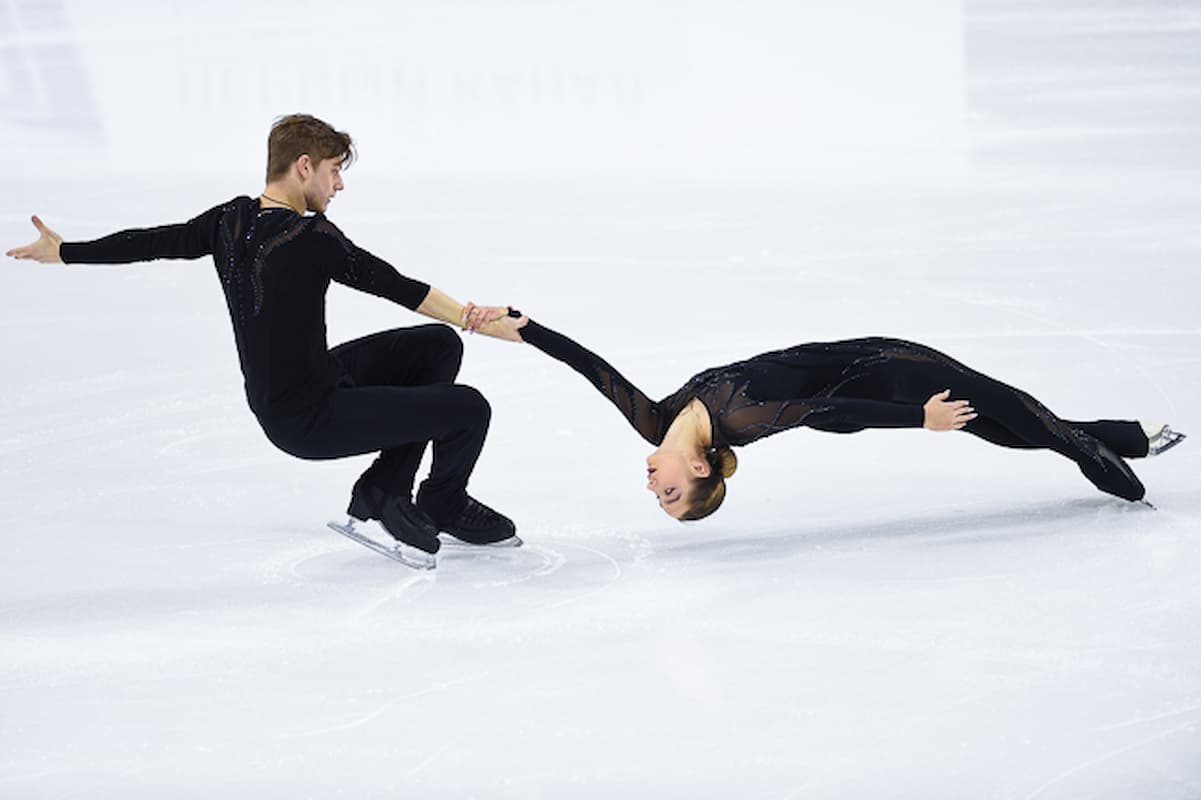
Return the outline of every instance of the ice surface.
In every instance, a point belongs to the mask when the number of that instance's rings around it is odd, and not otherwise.
[[[0,394],[0,797],[628,797],[1195,798],[1201,795],[1201,438],[1135,466],[1157,511],[1099,494],[1060,456],[996,449],[965,435],[889,430],[844,437],[797,430],[745,448],[724,509],[711,520],[683,527],[662,515],[643,486],[644,445],[582,379],[531,349],[469,336],[462,377],[493,402],[493,428],[471,490],[515,519],[526,545],[516,550],[443,549],[435,574],[412,572],[326,531],[368,458],[309,464],[276,452],[245,408],[227,316],[210,262],[52,268],[2,262]],[[1030,391],[1064,416],[1160,419],[1201,437],[1200,196],[1194,95],[1201,86],[1195,21],[1181,4],[994,4],[966,7],[968,106],[975,127],[968,162],[938,175],[876,177],[851,163],[789,178],[386,178],[364,157],[329,212],[355,241],[465,301],[510,302],[600,351],[651,394],[662,396],[700,368],[800,341],[878,333],[918,339]],[[201,164],[114,179],[55,167],[44,151],[45,175],[17,183],[0,216],[0,245],[28,241],[30,211],[75,240],[125,227],[183,219],[233,194],[258,192],[257,171],[231,177]],[[420,320],[402,309],[334,287],[328,305],[331,342]],[[1129,130],[1127,101],[1094,91],[1119,85],[1164,125]],[[1039,59],[1033,73],[1005,48],[1024,31]],[[1075,44],[1057,61],[1037,43],[1057,37]]]

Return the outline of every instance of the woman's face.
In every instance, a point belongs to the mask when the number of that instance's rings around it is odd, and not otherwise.
[[[660,506],[666,513],[677,519],[685,512],[687,505],[687,494],[690,490],[693,471],[687,458],[681,454],[669,451],[657,450],[647,458],[647,488],[656,495]]]

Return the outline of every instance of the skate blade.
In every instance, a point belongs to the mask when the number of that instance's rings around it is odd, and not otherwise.
[[[413,547],[397,542],[386,544],[376,541],[358,530],[353,519],[348,519],[346,523],[328,522],[328,527],[349,539],[384,556],[414,569],[423,570],[432,570],[436,568],[436,556]]]
[[[503,540],[491,543],[477,544],[464,541],[456,538],[449,534],[440,535],[444,546],[458,548],[506,548],[521,547],[524,543],[522,539],[515,535]]]
[[[1178,445],[1187,437],[1185,434],[1172,430],[1168,425],[1164,425],[1162,429],[1150,439],[1148,456],[1158,456]]]

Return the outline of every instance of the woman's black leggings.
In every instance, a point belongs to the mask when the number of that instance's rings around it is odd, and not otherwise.
[[[438,324],[385,331],[343,344],[329,352],[343,375],[324,406],[301,429],[263,424],[274,444],[299,458],[333,459],[379,451],[380,455],[361,478],[394,496],[411,497],[415,475],[428,442],[433,442],[433,462],[429,477],[421,484],[421,506],[437,521],[454,518],[466,503],[466,485],[481,451],[489,425],[491,408],[480,392],[469,386],[454,384],[462,359],[462,341],[452,329]]]
[[[895,399],[922,404],[933,394],[947,388],[951,389],[951,399],[968,399],[979,416],[964,427],[965,431],[995,444],[1011,448],[1051,449],[1075,461],[1085,476],[1101,490],[1129,500],[1140,500],[1146,491],[1123,458],[1142,458],[1148,454],[1148,440],[1139,423],[1134,421],[1106,420],[1084,422],[1061,419],[1028,393],[978,372],[931,348],[907,343],[910,348],[903,359],[889,359],[888,370],[894,383]]]

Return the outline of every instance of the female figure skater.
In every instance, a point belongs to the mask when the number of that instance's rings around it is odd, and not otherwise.
[[[876,337],[799,345],[697,373],[675,392],[655,403],[602,358],[566,337],[510,310],[505,323],[509,338],[525,341],[576,370],[613,403],[640,435],[658,448],[647,458],[648,486],[665,512],[680,520],[697,520],[715,512],[725,497],[725,479],[734,474],[737,461],[730,447],[745,445],[787,429],[804,426],[828,432],[850,433],[869,428],[925,427],[932,430],[964,430],[1001,447],[1050,449],[1072,460],[1097,488],[1130,501],[1142,500],[1146,490],[1124,460],[1160,454],[1185,438],[1166,424],[1153,432],[1135,421],[1076,422],[1060,419],[1030,395],[973,370],[932,348],[908,341]],[[468,307],[469,318],[481,324],[504,310]]]

